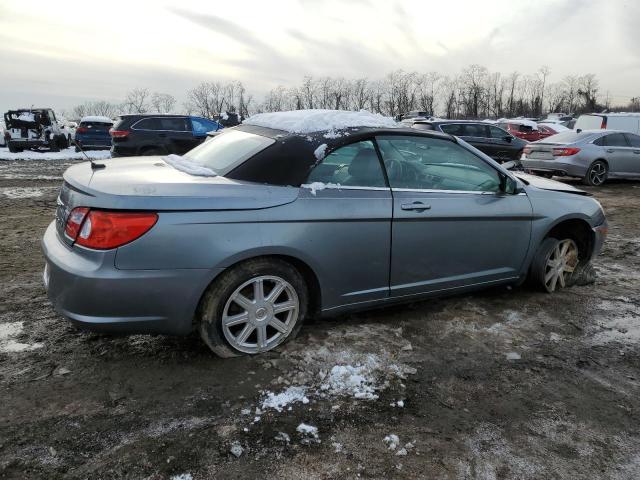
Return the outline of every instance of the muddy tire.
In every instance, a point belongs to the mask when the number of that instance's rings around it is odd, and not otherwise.
[[[221,357],[225,358],[248,354],[257,354],[271,350],[295,337],[298,333],[307,314],[308,306],[308,288],[302,275],[291,265],[281,260],[265,258],[246,261],[224,272],[208,289],[203,296],[197,313],[198,329],[202,338],[212,351]]]
[[[608,176],[608,168],[607,163],[601,160],[597,160],[592,163],[587,171],[585,177],[581,180],[585,185],[594,186],[599,186],[603,184],[606,180]]]
[[[531,266],[530,275],[534,285],[546,292],[551,293],[572,284],[572,275],[579,263],[579,254],[577,245],[573,239],[569,238],[558,239],[549,237],[543,241],[537,251]]]

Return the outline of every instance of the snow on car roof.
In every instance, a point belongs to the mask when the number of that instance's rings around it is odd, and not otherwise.
[[[564,131],[570,130],[570,129],[563,125],[559,123],[553,122],[538,122],[539,125],[543,126],[547,126],[552,129],[559,133],[559,132]]]
[[[108,123],[113,123],[113,121],[111,118],[104,116],[86,116],[81,119],[81,122],[89,122]]]
[[[497,123],[510,123],[520,125],[528,126],[534,130],[538,130],[537,123],[537,122],[530,120],[522,118],[509,119],[505,118],[498,119]]]
[[[245,120],[244,124],[281,130],[297,134],[302,134],[325,131],[332,131],[350,128],[363,127],[386,128],[398,128],[402,126],[391,118],[363,110],[355,111],[329,110],[323,109],[302,110],[256,114]]]

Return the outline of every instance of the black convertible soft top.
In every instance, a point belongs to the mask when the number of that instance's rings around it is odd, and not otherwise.
[[[232,128],[274,139],[275,143],[246,161],[225,175],[225,177],[239,180],[276,185],[282,185],[299,186],[304,183],[312,169],[318,162],[314,153],[319,146],[326,143],[325,155],[338,148],[362,140],[371,139],[377,135],[406,135],[439,138],[455,141],[455,138],[450,135],[432,131],[422,131],[410,128],[376,128],[364,127],[336,130],[329,133],[325,131],[306,134],[298,134],[269,128],[250,125],[242,125]]]

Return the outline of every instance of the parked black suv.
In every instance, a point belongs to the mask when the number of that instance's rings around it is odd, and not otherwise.
[[[406,120],[402,122],[416,129],[436,130],[459,137],[500,163],[513,160],[519,160],[523,149],[527,144],[527,142],[512,135],[503,129],[489,123],[480,121],[448,120],[429,121],[425,120]]]
[[[182,115],[141,114],[121,115],[110,131],[112,143],[111,154],[114,157],[144,155],[184,154],[205,140],[208,132],[220,130],[224,127],[217,122],[199,117]]]

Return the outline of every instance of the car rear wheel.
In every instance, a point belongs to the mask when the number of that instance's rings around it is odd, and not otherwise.
[[[203,297],[199,310],[199,327],[200,335],[213,352],[222,357],[231,357],[243,354],[256,354],[271,350],[296,336],[300,329],[307,312],[308,298],[307,286],[301,274],[288,263],[275,259],[255,259],[243,263],[225,272],[209,288]]]
[[[579,262],[579,251],[576,242],[570,238],[559,239],[553,238],[546,238],[540,246],[532,264],[531,275],[535,283],[549,293],[553,292],[568,285],[575,270]]]
[[[606,180],[608,175],[608,167],[606,163],[602,160],[598,160],[592,163],[583,179],[583,183],[590,186],[599,186],[603,184]]]

